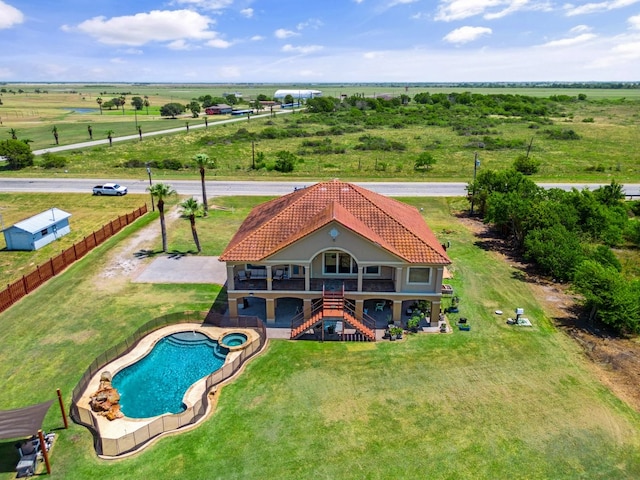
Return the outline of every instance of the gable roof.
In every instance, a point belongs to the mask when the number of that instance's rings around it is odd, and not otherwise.
[[[34,234],[57,223],[70,217],[72,214],[54,207],[14,224],[11,228],[15,228]]]
[[[261,261],[328,224],[335,222],[378,245],[383,249],[409,263],[446,265],[451,263],[443,248],[416,208],[352,184],[336,180],[329,182],[319,183],[307,188],[299,190],[254,207],[220,257],[220,261],[238,261],[252,262]]]

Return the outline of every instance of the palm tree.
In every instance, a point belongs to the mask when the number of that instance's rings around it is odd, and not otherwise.
[[[145,95],[143,104],[146,108],[146,113],[148,116],[148,111],[150,104],[148,97],[148,96]]]
[[[103,99],[100,97],[99,96],[96,100],[97,104],[98,103],[100,109],[100,113],[102,116],[102,109]]]
[[[57,127],[54,125],[52,129],[52,132],[54,136],[56,145],[59,145],[59,139]]]
[[[204,153],[199,153],[194,156],[193,159],[198,167],[200,172],[201,180],[203,201],[204,213],[205,218],[208,214],[208,205],[205,184],[205,169],[208,167],[215,168],[215,161],[210,160],[209,156]]]
[[[198,253],[202,251],[197,232],[196,227],[195,219],[196,215],[202,213],[202,206],[198,203],[196,199],[192,197],[192,198],[186,200],[180,204],[182,211],[183,215],[188,217],[190,221],[192,234],[194,242],[196,246]]]
[[[12,139],[15,140],[17,140],[17,130],[15,128],[11,128],[9,131],[9,135],[10,134]]]
[[[116,133],[112,130],[108,130],[107,133],[107,137],[109,141],[110,146],[112,146],[112,142],[113,134]]]
[[[122,107],[123,116],[125,113],[125,107],[124,109],[126,102],[126,97],[123,95],[119,96],[120,104]]]
[[[164,212],[164,206],[165,200],[169,197],[177,194],[170,185],[162,183],[156,183],[146,189],[151,193],[151,195],[156,201],[160,217],[162,240],[162,251],[166,253],[167,251],[167,241],[166,226]]]

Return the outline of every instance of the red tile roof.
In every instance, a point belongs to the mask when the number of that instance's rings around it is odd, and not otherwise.
[[[220,257],[221,261],[255,262],[261,261],[331,222],[335,221],[372,242],[379,244],[381,248],[409,263],[446,265],[451,263],[445,251],[416,208],[349,183],[336,180],[316,184],[262,204],[253,209]]]

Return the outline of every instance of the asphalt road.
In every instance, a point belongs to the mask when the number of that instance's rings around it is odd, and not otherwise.
[[[34,155],[39,155],[49,152],[54,153],[68,150],[72,150],[109,144],[109,139],[99,139],[73,144],[55,146],[43,149],[33,151]],[[145,132],[142,133],[142,138],[174,133],[185,133],[187,126],[181,126],[157,131]],[[208,125],[211,126],[250,121],[245,115],[222,120],[208,121]],[[139,134],[121,136],[112,138],[112,142],[115,143],[124,141],[139,140]],[[190,130],[206,128],[205,123],[199,123],[188,126]],[[250,119],[256,119],[270,117],[271,113],[251,115]],[[288,114],[292,113],[291,109],[274,112],[277,115]]]
[[[127,187],[130,193],[145,194],[149,185],[148,176],[137,180],[113,179],[93,179],[59,178],[42,179],[30,178],[0,178],[0,192],[62,192],[91,194],[93,186],[106,181],[113,181]],[[397,197],[428,197],[465,196],[467,183],[459,182],[353,182],[356,184],[386,196]],[[226,196],[240,196],[281,195],[289,193],[298,188],[303,188],[314,183],[283,181],[220,181],[211,179],[206,182],[207,197]],[[199,180],[188,181],[180,180],[162,179],[162,181],[169,184],[181,195],[192,196],[201,200],[201,185]],[[559,188],[564,190],[589,188],[594,189],[604,184],[540,183],[543,188]],[[640,195],[640,184],[625,184],[624,188],[627,195]]]

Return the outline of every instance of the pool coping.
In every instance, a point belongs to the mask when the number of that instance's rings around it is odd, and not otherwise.
[[[219,327],[198,323],[180,323],[163,327],[144,336],[130,352],[112,361],[97,372],[88,383],[77,404],[81,407],[90,411],[97,423],[100,437],[104,439],[118,439],[151,423],[159,417],[173,415],[168,413],[161,415],[143,419],[136,419],[125,417],[111,421],[91,410],[89,403],[90,396],[98,390],[102,372],[107,371],[114,375],[119,371],[136,362],[149,353],[160,339],[171,334],[187,331],[192,331],[201,333],[216,341],[226,334],[233,332],[240,332],[247,335],[247,342],[241,346],[229,351],[225,360],[225,364],[230,363],[239,356],[241,351],[255,341],[259,341],[259,333],[250,328],[226,327]],[[183,400],[187,407],[192,407],[204,395],[206,387],[206,376],[192,385],[185,394]],[[130,454],[138,452],[156,439],[166,435],[184,431],[189,427],[199,425],[199,421],[188,426],[162,433],[129,453]],[[211,410],[212,404],[211,399],[206,406],[207,410],[203,418],[207,418]],[[123,454],[116,457],[99,455],[103,458],[122,458],[128,454]],[[229,378],[234,378],[241,368]]]

